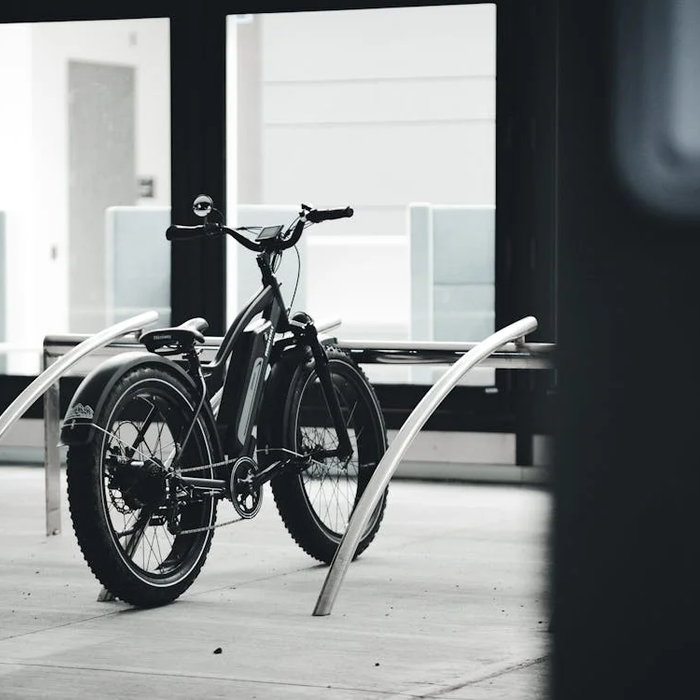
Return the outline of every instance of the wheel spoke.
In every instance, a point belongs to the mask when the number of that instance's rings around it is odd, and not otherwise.
[[[352,449],[352,456],[342,462],[336,458],[318,459],[302,473],[301,478],[308,502],[321,523],[332,532],[342,534],[346,528],[356,500],[359,484],[360,440],[367,426],[366,412],[357,412],[361,402],[356,389],[346,381],[334,382],[334,391],[339,404]],[[315,425],[300,425],[300,434],[297,450],[303,454],[327,454],[337,449],[339,440],[331,420]],[[314,394],[320,395],[320,386],[317,379],[310,387],[309,398],[312,402]],[[302,395],[302,405],[299,416],[314,415],[312,410],[304,411]]]
[[[160,484],[167,484],[168,475],[158,476],[158,468],[165,470],[177,451],[177,436],[181,436],[188,427],[190,419],[167,392],[146,391],[135,394],[123,404],[105,439],[105,453],[112,456],[105,463],[104,483],[106,510],[123,557],[142,574],[153,577],[171,576],[192,557],[196,557],[210,534],[205,531],[196,535],[176,535],[171,533],[167,524],[173,508],[177,509],[174,516],[177,520],[190,507],[186,529],[208,524],[213,516],[212,499],[199,494],[195,502],[183,491],[174,502],[167,500]],[[194,463],[211,463],[212,455],[196,456],[201,450],[201,433],[196,433],[187,448],[187,459]]]
[[[155,411],[155,405],[149,402],[150,408],[149,412],[142,424],[133,443],[125,452],[127,458],[132,459],[134,454],[144,439],[147,430],[150,425],[152,416]]]
[[[160,545],[160,540],[157,532],[158,531],[154,532],[154,537],[156,544],[158,552],[158,562],[159,562],[158,566],[159,568],[162,564],[164,560]]]
[[[278,451],[291,451],[299,457],[289,465],[298,470],[285,472],[271,480],[271,486],[280,515],[292,537],[311,556],[326,563],[331,563],[347,527],[352,513],[369,481],[373,471],[386,449],[386,430],[383,417],[373,388],[360,368],[346,352],[334,347],[326,348],[332,391],[328,393],[323,390],[315,365],[280,365],[281,377],[289,380],[280,384],[279,405],[286,408],[282,411],[276,410],[268,418],[266,449],[258,452],[266,466]],[[386,502],[384,496],[374,509],[356,551],[357,555],[369,545],[380,525]],[[339,430],[326,397],[337,399],[341,423],[347,432],[350,450],[349,457],[338,458]]]

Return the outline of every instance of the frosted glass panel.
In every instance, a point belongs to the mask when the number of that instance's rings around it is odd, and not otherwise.
[[[246,15],[244,21],[229,17],[229,126],[235,121],[237,157],[229,158],[230,182],[235,181],[238,205],[297,205],[302,202],[322,208],[351,205],[356,211],[354,218],[316,226],[308,232],[301,279],[308,311],[317,318],[339,316],[344,322],[336,332],[339,338],[378,340],[448,337],[473,339],[493,323],[495,164],[496,7],[492,2],[475,5],[429,6]],[[429,216],[440,208],[440,225],[424,238],[420,252],[409,219],[415,202],[430,202]],[[412,381],[408,367],[367,367],[373,381]],[[465,234],[464,207],[475,207]],[[485,285],[470,296],[468,285]],[[461,289],[444,289],[439,285],[462,285]]]
[[[170,97],[169,20],[163,19],[0,24],[0,94],[13,97],[0,112],[0,209],[5,215],[4,334],[13,351],[4,357],[8,374],[37,374],[40,368],[41,345],[46,334],[98,332],[112,321],[105,281],[112,273],[108,263],[123,254],[130,262],[130,277],[119,280],[123,292],[128,280],[144,282],[142,261],[130,242],[127,250],[108,253],[107,209],[116,206],[170,205]],[[139,306],[138,287],[132,285],[125,309]],[[153,275],[162,275],[162,253],[152,266]]]

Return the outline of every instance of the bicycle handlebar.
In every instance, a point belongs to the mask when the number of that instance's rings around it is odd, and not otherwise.
[[[170,241],[181,240],[188,240],[196,237],[204,230],[204,225],[187,226],[171,225],[166,231],[166,239]]]
[[[262,246],[248,239],[239,233],[235,229],[231,229],[219,224],[203,224],[190,226],[180,225],[170,225],[166,231],[166,239],[170,241],[192,240],[192,239],[203,236],[212,236],[223,233],[229,234],[248,249],[258,252],[262,251]]]
[[[349,218],[353,216],[354,212],[351,207],[347,207],[343,209],[315,210],[314,208],[306,213],[306,219],[312,223],[319,223],[327,220],[331,220],[343,218]]]
[[[230,235],[245,247],[253,251],[258,252],[264,251],[266,247],[249,239],[239,233],[236,229],[232,229],[218,223],[207,223],[189,226],[171,224],[166,231],[166,239],[170,241],[190,240],[202,236],[211,236],[223,233]],[[302,213],[299,218],[290,237],[278,244],[278,250],[284,250],[294,246],[300,238],[306,223],[318,223],[329,220],[352,217],[355,211],[350,207],[340,209],[318,210],[302,205]]]
[[[279,250],[285,250],[296,245],[301,236],[306,222],[317,223],[327,220],[353,217],[354,211],[350,206],[343,209],[327,210],[318,210],[302,205],[303,212],[296,224],[293,232],[290,238],[283,243]]]

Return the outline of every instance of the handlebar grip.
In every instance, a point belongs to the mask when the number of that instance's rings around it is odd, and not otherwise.
[[[166,239],[170,241],[185,240],[191,240],[203,234],[205,227],[202,225],[189,226],[175,225],[170,225],[166,231]]]
[[[350,206],[343,209],[315,210],[308,211],[305,218],[312,223],[319,223],[323,221],[344,218],[349,218],[353,216],[354,211]]]

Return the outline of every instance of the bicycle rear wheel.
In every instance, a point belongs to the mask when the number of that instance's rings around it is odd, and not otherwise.
[[[187,475],[212,478],[216,453],[209,429],[202,417],[197,420],[183,453],[176,455],[191,423],[199,399],[192,388],[167,371],[151,367],[133,369],[118,381],[101,411],[93,418],[96,425],[90,444],[70,446],[67,457],[67,481],[70,512],[76,537],[90,569],[106,589],[125,602],[143,607],[165,604],[180,596],[193,582],[199,573],[210,548],[216,513],[216,501],[212,496],[180,487],[171,475],[183,466],[205,465]]]
[[[275,406],[263,432],[263,442],[271,448],[281,448],[296,456],[289,469],[271,480],[271,487],[278,511],[290,535],[305,552],[324,563],[330,563],[346,530],[351,516],[387,446],[385,425],[376,395],[365,374],[347,354],[338,348],[328,347],[327,352],[331,377],[354,452],[348,460],[341,460],[337,457],[319,457],[319,453],[334,450],[338,445],[338,440],[314,364],[291,364],[277,368],[273,381],[276,389],[270,405]],[[369,546],[379,529],[386,505],[388,488],[376,507],[360,540],[354,556],[358,556]]]

